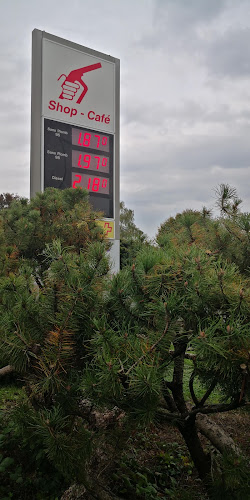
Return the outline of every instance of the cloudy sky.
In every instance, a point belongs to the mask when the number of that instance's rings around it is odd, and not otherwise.
[[[250,0],[21,0],[0,0],[0,62],[1,68],[0,91],[0,140],[1,162],[0,192],[10,192],[29,197],[30,111],[31,74],[31,32],[36,28],[119,58],[121,62],[121,198],[128,208],[134,209],[136,224],[153,238],[161,222],[187,208],[199,209],[203,206],[212,207],[214,203],[214,189],[221,183],[227,183],[235,187],[243,201],[242,210],[250,212]]]

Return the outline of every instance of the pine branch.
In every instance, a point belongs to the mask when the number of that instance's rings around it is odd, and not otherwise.
[[[26,347],[30,348],[30,346],[26,340],[20,335],[22,334],[20,334],[16,331],[13,333],[16,334],[17,337],[23,342]]]
[[[58,311],[58,288],[56,284],[56,282],[53,287],[54,301],[54,315],[56,315]]]
[[[78,300],[78,297],[76,297],[72,305],[71,309],[70,309],[66,318],[64,322],[64,323],[59,330],[59,335],[66,329],[68,322],[73,313],[75,307]]]
[[[122,307],[126,312],[126,313],[137,321],[141,323],[144,327],[144,320],[140,318],[141,317],[137,314],[135,314],[133,310],[128,307],[122,295],[123,289],[119,289],[117,294],[119,302]]]
[[[225,272],[221,269],[217,274],[218,279],[221,292],[226,304],[230,304],[229,303],[228,299],[224,292],[223,283],[222,276],[223,278],[224,273]]]
[[[133,369],[149,354],[154,351],[154,350],[164,337],[165,336],[167,332],[169,327],[169,322],[167,318],[167,321],[166,326],[162,334],[158,340],[153,344],[147,352],[148,353],[143,354],[128,370],[125,375],[128,376]]]
[[[228,226],[228,225],[224,223],[224,226],[226,230],[227,230],[229,234],[237,239],[242,243],[245,240],[243,239],[238,235],[231,230]]]

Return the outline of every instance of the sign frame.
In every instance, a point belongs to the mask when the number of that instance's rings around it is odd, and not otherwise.
[[[111,56],[97,51],[37,29],[34,29],[32,33],[32,73],[31,96],[31,139],[30,162],[30,196],[33,197],[38,192],[44,192],[44,120],[52,118],[44,112],[44,108],[43,97],[44,93],[43,84],[43,74],[44,70],[43,66],[45,47],[47,41],[60,45],[68,49],[79,52],[86,56],[91,56],[113,64],[114,68],[114,134],[107,130],[108,133],[113,135],[113,141],[114,145],[113,154],[113,199],[114,213],[112,218],[114,229],[114,237],[110,252],[111,260],[113,260],[113,269],[115,272],[119,270],[120,240],[119,222],[120,202],[120,60]],[[74,118],[65,116],[53,118],[58,122],[65,123],[72,125],[81,126]],[[98,123],[92,123],[88,127],[103,133],[103,127],[98,129]],[[104,217],[103,219],[111,223],[111,219]],[[87,125],[81,125],[87,128]]]

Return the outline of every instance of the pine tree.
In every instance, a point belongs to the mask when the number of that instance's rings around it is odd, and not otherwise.
[[[181,246],[187,246],[195,245],[206,250],[208,255],[219,255],[228,261],[235,263],[242,273],[249,276],[250,248],[250,213],[240,211],[240,205],[242,201],[239,199],[235,189],[226,184],[221,184],[215,191],[217,196],[216,205],[220,212],[219,217],[212,217],[212,211],[205,208],[201,211],[186,210],[182,213],[170,218],[161,225],[156,238],[158,245],[163,248]]]
[[[186,211],[167,221],[160,229],[158,238],[161,248],[144,248],[138,253],[133,265],[125,268],[113,279],[109,300],[106,319],[96,323],[96,335],[91,345],[93,358],[84,382],[86,394],[92,398],[97,398],[111,405],[115,404],[124,410],[132,426],[137,422],[144,425],[161,418],[177,426],[185,441],[201,478],[208,484],[211,480],[211,461],[200,440],[198,432],[202,425],[199,415],[207,415],[239,408],[247,404],[249,369],[249,357],[250,285],[248,269],[243,266],[241,247],[230,253],[225,243],[230,235],[227,225],[228,221],[212,220],[210,212],[205,209],[201,212]],[[185,359],[192,360],[193,369],[189,379],[191,406],[184,396]],[[220,391],[221,401],[217,404],[209,404],[209,398],[215,388]],[[205,389],[201,398],[196,396],[195,383],[197,378]],[[239,232],[239,216],[229,221],[235,235]],[[247,248],[247,236],[245,228],[240,234]],[[236,237],[230,244],[231,249],[238,241]],[[224,451],[228,449],[225,441]]]
[[[158,246],[143,246],[127,267],[111,279],[108,275],[108,265],[102,231],[95,222],[97,215],[91,211],[85,193],[77,190],[50,190],[30,201],[17,200],[1,212],[0,249],[0,330],[2,349],[2,365],[12,366],[23,378],[29,398],[28,403],[16,412],[26,440],[28,434],[44,451],[49,459],[68,480],[83,482],[92,493],[94,489],[83,463],[104,429],[106,443],[111,442],[111,427],[118,422],[124,433],[160,420],[176,425],[185,440],[200,477],[207,483],[211,480],[211,459],[201,443],[198,432],[202,425],[199,416],[222,412],[245,406],[247,401],[249,369],[249,337],[250,285],[246,259],[248,248],[248,215],[227,207],[228,215],[214,220],[207,209],[200,212],[186,211],[163,223],[158,235]],[[187,359],[194,366],[188,380],[192,404],[184,396],[184,378]],[[220,390],[221,402],[211,405],[209,398],[215,388]],[[196,379],[204,386],[204,394],[199,398],[196,393]],[[96,498],[103,498],[102,493],[95,492]],[[222,442],[221,451],[228,449]]]
[[[16,194],[10,193],[3,193],[1,194],[0,195],[0,209],[7,208],[11,206],[12,201],[17,200],[26,199],[20,197]]]
[[[0,263],[0,318],[1,364],[14,370],[24,382],[29,402],[17,409],[13,418],[19,423],[24,441],[40,447],[54,466],[59,470],[67,481],[77,480],[85,482],[84,461],[89,455],[94,432],[79,409],[79,403],[82,372],[89,360],[90,343],[95,331],[95,319],[101,315],[104,309],[109,266],[103,232],[96,223],[96,218],[101,215],[92,211],[87,199],[87,193],[73,189],[63,191],[50,188],[30,201],[17,200],[12,202],[10,207],[2,210],[1,216]]]

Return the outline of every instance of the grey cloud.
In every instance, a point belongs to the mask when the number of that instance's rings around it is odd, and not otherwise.
[[[250,77],[250,28],[243,28],[241,29],[229,29],[221,37],[216,37],[214,41],[208,45],[205,54],[205,61],[210,71],[219,76],[228,76],[233,78]]]
[[[139,46],[152,50],[174,47],[175,52],[179,49],[186,51],[192,48],[193,52],[192,57],[195,57],[199,54],[195,53],[201,49],[197,45],[198,36],[196,31],[197,27],[206,26],[219,16],[224,10],[228,3],[228,0],[157,0],[154,2],[153,25],[137,42]]]
[[[154,103],[141,105],[130,103],[122,107],[122,126],[127,127],[134,125],[154,129],[154,133],[160,129],[163,135],[171,132],[173,124],[177,124],[180,129],[187,126],[192,126],[200,124],[221,124],[227,126],[235,125],[236,122],[249,124],[250,118],[250,109],[231,109],[228,104],[221,104],[215,108],[209,107],[204,102],[200,103],[190,99],[184,99],[173,106],[169,106],[163,102]]]
[[[178,65],[179,58],[196,62],[197,66],[207,72],[208,76],[215,78],[219,76],[224,76],[235,79],[250,76],[250,29],[248,25],[249,13],[249,1],[238,0],[237,7],[232,0],[189,0],[157,0],[155,4],[153,25],[141,37],[135,44],[146,51],[151,49],[152,53],[160,52]],[[234,15],[237,10],[238,15],[234,26]]]
[[[250,145],[248,135],[237,137],[233,136],[215,137],[191,135],[186,137],[183,145],[180,141],[176,143],[169,138],[164,142],[150,144],[150,141],[145,140],[144,148],[142,144],[139,151],[132,149],[124,153],[124,157],[127,161],[126,170],[134,175],[143,171],[144,182],[148,182],[152,171],[152,164],[162,175],[166,175],[170,172],[174,172],[178,169],[183,172],[188,171],[202,171],[210,168],[216,166],[229,169],[240,168],[248,168],[250,165]],[[133,165],[133,158],[137,165],[136,170]]]
[[[198,103],[191,99],[187,100],[185,99],[174,106],[169,106],[163,102],[156,102],[142,105],[134,104],[129,104],[123,107],[123,125],[125,126],[133,124],[140,124],[144,126],[155,127],[160,127],[172,120],[176,120],[184,124],[193,124],[201,120],[209,121],[218,120],[218,117],[216,113],[210,113],[210,116],[205,106]],[[223,107],[223,112],[226,110]]]
[[[15,193],[21,196],[29,197],[29,151],[18,151],[12,152],[10,146],[9,150],[2,151],[1,158],[1,165],[0,188],[0,193],[7,192]],[[13,143],[12,146],[13,149]]]
[[[0,92],[5,94],[9,94],[13,98],[21,93],[23,88],[30,88],[30,72],[29,68],[21,65],[23,64],[19,61],[13,61],[7,65],[2,65],[1,69],[1,73],[2,77],[0,83]]]
[[[174,28],[179,27],[186,29],[191,25],[212,20],[220,14],[224,8],[227,2],[224,0],[183,0],[157,0],[155,6],[155,19],[164,22],[168,21],[169,25],[171,24]]]
[[[246,202],[245,210],[250,210],[250,190],[249,186],[250,170],[250,147],[247,134],[242,137],[203,137],[197,136],[190,137],[190,143],[182,145],[169,142],[158,147],[154,142],[149,149],[143,153],[143,148],[123,156],[121,172],[121,196],[127,205],[135,210],[136,222],[141,228],[151,236],[155,234],[156,228],[170,216],[187,208],[200,209],[204,206],[212,207],[214,203],[213,189],[221,183],[228,183],[236,187],[239,195]]]
[[[193,172],[188,167],[186,172],[182,172],[178,180],[171,179],[159,188],[151,181],[151,187],[144,191],[139,191],[136,195],[132,195],[127,191],[122,192],[122,200],[135,211],[135,219],[137,224],[152,237],[155,235],[158,226],[168,218],[188,208],[200,210],[204,205],[209,208],[214,208],[215,202],[215,196],[214,189],[221,183],[228,183],[237,188],[239,196],[244,200],[242,210],[250,211],[249,192],[248,181],[250,174],[250,168],[246,169],[226,169],[218,167],[211,170],[201,170],[198,172]]]
[[[0,143],[1,151],[11,151],[13,155],[16,150],[20,153],[25,151],[30,148],[30,103],[29,101],[25,107],[25,101],[21,104],[16,103],[11,101],[7,101],[1,105],[0,113],[0,117],[2,124],[2,130],[3,132],[0,136]]]
[[[172,161],[174,165],[178,164],[184,167],[187,162],[190,168],[195,169],[206,168],[215,165],[219,165],[223,167],[230,168],[244,167],[247,168],[250,164],[250,146],[248,138],[231,136],[214,138],[208,137],[201,138],[193,136],[194,137],[190,137],[190,144],[184,147],[180,147],[170,155],[170,162]]]
[[[6,100],[5,100],[1,102],[0,115],[1,118],[10,117],[11,112],[13,112],[13,120],[15,124],[18,121],[23,118],[24,111],[27,110],[26,105],[22,102],[18,102],[18,99],[15,99],[15,97],[10,95],[8,92],[7,96]],[[9,119],[8,122],[9,124]]]
[[[22,154],[30,149],[29,141],[30,135],[30,125],[28,124],[27,128],[22,130],[14,126],[8,126],[8,129],[4,132],[8,133],[8,137],[4,140],[1,139],[0,142],[1,152],[8,151],[12,151],[13,147],[18,154]],[[2,164],[2,158],[1,161]]]
[[[123,116],[122,114],[123,121],[123,125],[130,125],[131,123],[138,124],[142,124],[144,125],[149,124],[149,126],[155,125],[160,126],[164,122],[167,112],[165,104],[160,102],[156,103],[149,104],[139,105],[135,103],[130,103],[124,106],[123,107]]]
[[[235,125],[236,120],[250,120],[250,109],[231,109],[228,104],[217,104],[216,108],[209,106],[202,102],[202,104],[190,99],[191,100],[183,100],[177,107],[166,107],[165,112],[167,117],[171,120],[178,120],[179,124],[194,125],[200,123],[215,124],[219,123],[226,124],[234,123]]]

